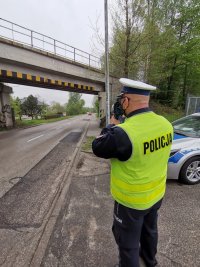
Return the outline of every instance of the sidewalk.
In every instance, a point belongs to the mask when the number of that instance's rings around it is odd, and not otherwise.
[[[53,232],[41,266],[90,267],[101,266],[106,267],[111,267],[118,262],[117,250],[111,230],[112,222],[113,201],[110,195],[109,188],[109,170],[110,166],[108,160],[101,159],[97,158],[91,153],[80,152],[77,168],[72,179],[68,194],[65,200],[65,204],[60,214]],[[96,136],[100,133],[100,129],[98,127],[98,121],[91,119],[89,128],[86,136]]]
[[[84,152],[82,150],[79,154],[78,163],[71,182],[69,190],[65,199],[63,207],[60,213],[48,244],[41,266],[78,267],[113,267],[118,261],[118,251],[111,231],[113,216],[113,200],[110,194],[110,165],[109,161],[95,157],[91,151]],[[196,203],[197,195],[199,198],[199,188],[192,186],[181,186],[176,182],[167,182],[167,194],[164,199],[159,218],[159,238],[157,259],[159,263],[157,267],[195,267],[200,266],[199,253],[199,241],[198,212],[191,210],[192,203]],[[87,137],[98,136],[101,130],[98,127],[98,121],[93,117],[88,128]],[[189,211],[186,217],[185,210]],[[144,267],[143,262],[139,267]],[[177,201],[179,195],[181,200]],[[186,244],[190,244],[190,249]],[[188,194],[187,198],[183,197]],[[182,233],[184,228],[184,234]]]
[[[118,252],[111,229],[113,218],[113,200],[110,194],[110,164],[108,160],[100,159],[93,155],[92,151],[86,152],[80,151],[78,164],[71,183],[64,207],[60,214],[53,232],[44,258],[43,259],[42,266],[88,267],[113,267],[118,261]],[[93,118],[90,123],[87,133],[87,137],[98,136],[101,130],[98,126],[98,121]]]

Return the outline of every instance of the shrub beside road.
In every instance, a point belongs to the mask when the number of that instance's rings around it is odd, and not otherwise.
[[[65,120],[71,118],[71,116],[66,116],[64,117],[55,118],[49,119],[41,119],[25,120],[16,120],[16,127],[32,126],[37,125],[48,123],[50,123],[58,121]]]

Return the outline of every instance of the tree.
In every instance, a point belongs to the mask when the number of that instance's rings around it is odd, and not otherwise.
[[[11,106],[14,110],[15,115],[19,117],[20,121],[21,120],[22,114],[22,105],[21,101],[18,97],[14,98],[11,96],[10,97]]]
[[[85,101],[82,99],[81,98],[82,94],[73,92],[70,92],[69,97],[68,103],[66,105],[66,111],[67,115],[74,115],[83,114],[84,112],[84,108],[83,108],[85,104]]]
[[[42,103],[40,103],[38,102],[38,98],[33,96],[34,95],[29,95],[22,103],[21,108],[22,106],[22,113],[25,115],[32,117],[33,120],[33,117],[41,114],[42,110]]]
[[[50,114],[63,114],[65,112],[65,108],[64,105],[59,104],[61,103],[56,102],[52,102],[52,103],[49,107],[48,105],[48,109],[47,113]]]
[[[113,44],[110,50],[110,68],[115,75],[133,78],[137,77],[139,72],[139,62],[140,60],[138,52],[142,41],[141,31],[142,29],[141,25],[141,21],[143,14],[143,0],[118,0],[118,7],[113,16],[113,24],[114,22],[113,31]]]
[[[164,40],[168,46],[167,50],[165,51],[165,58],[161,61],[163,65],[161,69],[164,75],[160,82],[160,88],[166,91],[167,100],[174,106],[184,105],[186,99],[187,93],[195,93],[200,83],[199,71],[200,69],[200,56],[199,51],[200,41],[199,37],[200,21],[200,6],[197,0],[192,0],[187,1],[179,0],[175,1],[171,0],[167,0],[169,7],[165,6],[166,14],[165,20],[167,23],[164,28],[164,33],[168,38]]]
[[[199,91],[200,81],[200,13],[200,6],[198,0],[190,0],[186,1],[182,0],[146,0],[118,0],[117,9],[113,17],[113,32],[112,30],[113,43],[110,49],[110,68],[116,76],[143,80],[143,81],[157,86],[161,91],[163,100],[167,103],[175,107],[182,106],[183,108],[188,93],[195,94]],[[162,96],[159,92],[158,97]]]
[[[93,102],[93,108],[95,113],[97,113],[98,118],[99,116],[99,102],[98,97],[94,97]]]

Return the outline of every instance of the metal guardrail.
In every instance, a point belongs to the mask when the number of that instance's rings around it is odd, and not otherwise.
[[[81,63],[90,67],[101,69],[100,58],[97,57],[86,52],[64,43],[45,35],[16,24],[4,19],[0,18],[0,37],[23,44],[30,46],[30,47],[39,49],[43,51],[69,59],[75,62]]]

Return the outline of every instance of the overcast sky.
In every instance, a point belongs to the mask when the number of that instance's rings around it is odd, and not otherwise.
[[[99,45],[95,37],[95,33],[94,29],[97,23],[100,32],[104,37],[104,0],[17,0],[0,0],[0,17],[38,32],[44,34],[80,49],[98,56],[103,51],[104,47]],[[30,87],[18,85],[13,85],[14,96],[24,97],[30,95],[30,94],[37,95],[47,103],[51,103],[51,101],[56,101],[62,104],[67,102],[68,94],[64,92]],[[87,107],[92,105],[93,96],[84,94],[83,97]]]

